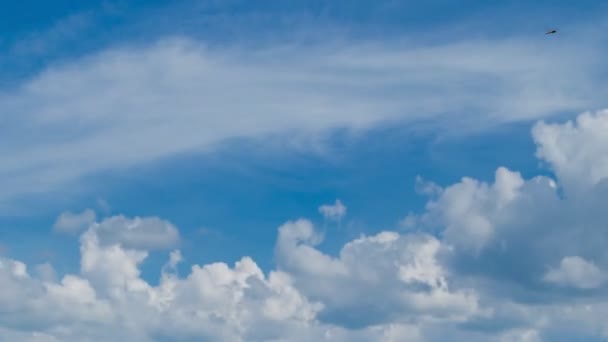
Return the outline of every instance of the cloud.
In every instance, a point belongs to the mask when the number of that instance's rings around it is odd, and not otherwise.
[[[347,208],[338,198],[335,203],[335,204],[331,205],[329,204],[321,205],[318,210],[324,217],[326,219],[334,221],[339,221],[347,214]]]
[[[36,275],[42,280],[44,281],[51,282],[55,281],[57,276],[54,268],[49,262],[37,265],[36,264],[35,271]]]
[[[520,174],[501,167],[496,171],[494,184],[489,185],[467,177],[463,178],[461,182],[444,189],[440,196],[427,204],[428,213],[426,219],[437,220],[439,225],[444,228],[443,234],[446,241],[464,250],[476,252],[483,248],[494,239],[497,229],[492,219],[494,214],[501,214],[513,201],[517,200],[524,182]],[[537,180],[551,185],[549,180],[542,178]]]
[[[374,236],[364,236],[345,245],[340,252],[339,258],[334,258],[321,252],[313,247],[319,241],[310,222],[302,220],[287,223],[280,228],[277,246],[278,268],[292,275],[297,287],[314,299],[317,299],[328,305],[322,314],[328,321],[339,321],[352,327],[367,327],[386,321],[404,323],[425,316],[440,320],[460,320],[480,312],[475,294],[467,289],[459,290],[450,290],[445,271],[435,258],[442,244],[433,237],[422,235],[411,235],[401,236],[394,232],[382,232]]]
[[[121,215],[106,218],[96,223],[96,215],[94,211],[87,209],[81,213],[75,214],[68,212],[62,213],[56,221],[53,227],[55,231],[68,234],[72,234],[79,233],[89,227],[94,230],[100,244],[105,245],[113,245],[118,244],[130,248],[150,250],[167,249],[175,247],[179,243],[180,237],[179,232],[175,226],[169,222],[155,217],[149,217],[143,218],[137,217],[129,219]]]
[[[598,288],[606,281],[606,274],[595,265],[577,256],[567,256],[562,259],[558,267],[559,268],[549,270],[545,275],[544,279],[549,282],[564,286],[571,286],[583,289]]]
[[[60,64],[49,65],[39,73],[0,93],[0,111],[13,113],[12,119],[5,122],[0,132],[0,146],[11,146],[3,151],[3,162],[0,166],[0,186],[5,200],[30,194],[44,193],[97,172],[121,169],[159,160],[184,152],[205,151],[231,138],[261,138],[275,133],[285,139],[318,135],[338,126],[359,130],[394,121],[412,123],[421,120],[449,126],[452,133],[493,124],[548,116],[553,113],[586,108],[597,104],[605,96],[604,87],[596,87],[596,78],[603,65],[596,44],[563,38],[558,46],[539,40],[517,37],[496,41],[473,40],[450,41],[438,44],[410,44],[405,41],[382,41],[363,43],[326,41],[322,44],[272,44],[266,47],[212,46],[186,37],[161,39],[146,45],[123,44]]]
[[[425,181],[422,177],[418,176],[416,178],[415,189],[418,194],[429,196],[435,196],[440,195],[442,191],[441,187],[436,184],[432,182]]]
[[[595,185],[608,177],[608,151],[604,148],[608,143],[608,137],[605,133],[608,128],[608,109],[595,113],[587,112],[578,116],[574,122],[570,121],[562,124],[550,124],[541,121],[533,128],[533,136],[538,145],[537,156],[541,159],[549,163],[563,185],[569,188],[570,193]]]
[[[139,218],[129,219],[121,215],[105,219],[99,223],[94,224],[91,229],[95,231],[95,236],[99,238],[99,243],[103,245],[112,245],[119,244],[129,248],[149,250],[174,248],[179,242],[180,238],[179,232],[176,227],[169,222],[155,217]]]
[[[471,298],[448,290],[443,271],[434,258],[440,243],[430,237],[400,238],[397,233],[387,232],[353,241],[345,247],[338,261],[309,246],[296,247],[291,271],[277,269],[265,275],[251,258],[245,257],[231,266],[221,262],[204,265],[193,265],[186,277],[179,277],[174,269],[183,259],[178,249],[171,252],[167,264],[163,267],[158,285],[152,285],[141,278],[140,266],[148,256],[148,251],[119,244],[103,244],[97,224],[92,226],[81,235],[81,268],[79,274],[65,274],[58,280],[46,274],[51,271],[47,265],[38,275],[31,275],[24,263],[6,258],[0,259],[0,303],[4,311],[18,314],[0,315],[0,338],[17,337],[27,341],[46,340],[71,341],[109,339],[142,341],[211,339],[216,341],[267,340],[307,341],[311,340],[352,341],[423,341],[422,330],[411,320],[423,322],[425,317],[450,320],[475,308]],[[366,324],[355,329],[324,320],[321,314],[331,306],[338,305],[334,310],[370,291],[381,303],[372,310],[382,312],[383,306],[393,300],[399,301],[388,310],[394,315],[403,315],[397,309],[410,307],[416,310],[406,317]],[[315,230],[308,221],[287,222],[279,231],[278,256],[285,256],[283,246],[303,240],[314,242]],[[356,286],[347,296],[332,300],[326,297],[346,282],[353,282]],[[320,283],[330,286],[324,289],[306,288],[303,276],[320,276]],[[392,278],[391,293],[385,296],[378,286],[384,277]],[[403,247],[408,252],[389,267],[383,266],[385,259],[398,255]],[[140,224],[154,227],[157,223],[151,220],[141,220]],[[303,263],[310,263],[313,268],[300,268]],[[328,263],[336,265],[323,272]],[[377,258],[365,260],[370,253]],[[315,293],[323,294],[314,300]],[[302,259],[314,254],[313,259]],[[405,286],[400,292],[398,284]]]
[[[513,330],[506,333],[501,336],[501,342],[538,342],[542,341],[537,331],[529,329],[528,330],[524,329],[519,329],[517,330]]]
[[[62,341],[113,339],[127,339],[136,341],[210,339],[218,341],[252,340],[266,340],[290,336],[303,341],[314,335],[314,316],[323,307],[318,303],[310,302],[293,287],[290,276],[281,272],[272,272],[266,276],[250,258],[245,257],[231,267],[221,262],[202,266],[194,265],[186,278],[179,278],[171,272],[163,272],[158,286],[152,286],[140,278],[139,266],[148,255],[145,251],[125,248],[118,245],[101,245],[96,227],[92,227],[81,236],[82,267],[79,275],[66,275],[58,282],[32,277],[23,263],[8,259],[0,259],[0,302],[4,312],[20,313],[0,316],[2,337],[21,336],[27,340],[34,340],[34,334]],[[173,251],[167,266],[173,267],[182,260],[178,251]]]
[[[537,145],[538,154],[555,172],[556,180],[543,176],[525,179],[519,173],[500,167],[496,172],[494,181],[489,183],[465,177],[458,183],[446,187],[438,197],[428,202],[425,212],[415,222],[426,229],[440,232],[442,245],[448,246],[440,258],[459,281],[467,284],[477,291],[481,303],[492,304],[496,316],[520,329],[537,331],[532,336],[570,336],[587,336],[591,339],[600,337],[591,330],[608,331],[606,325],[588,317],[578,318],[574,313],[566,318],[560,318],[564,310],[583,311],[587,309],[601,316],[604,312],[605,270],[608,265],[608,255],[603,245],[608,242],[608,235],[603,227],[608,217],[601,204],[608,198],[608,175],[601,172],[605,159],[602,139],[593,127],[604,127],[608,121],[604,110],[593,113],[583,113],[577,118],[575,126],[571,122],[548,124],[541,122],[534,126],[533,132]],[[506,310],[512,303],[521,308],[513,312]],[[565,328],[578,324],[586,328]]]
[[[57,232],[69,234],[75,234],[80,232],[87,228],[91,224],[95,222],[96,218],[96,214],[92,209],[87,209],[80,213],[65,212],[60,215],[57,219],[53,227],[53,229]]]
[[[558,139],[537,139],[538,150],[552,149],[551,155],[566,158],[542,157],[555,171],[570,158],[579,158],[560,140],[574,137],[597,154],[586,156],[585,163],[570,165],[567,173],[555,172],[556,179],[542,176],[525,179],[521,174],[503,167],[496,169],[494,180],[486,182],[467,177],[434,193],[423,212],[416,216],[417,232],[382,231],[346,242],[335,256],[324,252],[319,247],[323,239],[309,220],[288,221],[279,227],[275,252],[276,268],[265,272],[248,256],[231,265],[221,262],[191,266],[187,274],[180,276],[176,266],[185,260],[179,250],[172,249],[155,285],[142,278],[140,267],[154,249],[171,247],[162,243],[178,229],[160,218],[127,218],[119,215],[91,225],[80,237],[80,272],[58,276],[49,265],[41,266],[31,275],[23,261],[0,257],[0,339],[81,341],[86,340],[130,340],[134,341],[181,340],[248,341],[290,340],[373,341],[443,341],[451,339],[474,341],[546,341],[597,340],[608,337],[608,308],[606,280],[608,234],[604,228],[608,217],[603,205],[608,197],[607,174],[592,182],[572,176],[585,177],[589,168],[601,171],[603,150],[597,146],[604,143],[593,134],[567,123],[553,124],[549,132]],[[603,127],[608,119],[603,111],[583,115],[589,126]],[[534,134],[544,135],[543,124],[538,124]],[[569,186],[562,186],[562,173]]]
[[[531,270],[532,261],[558,263],[565,257],[578,256],[588,261],[603,260],[604,254],[600,244],[608,238],[599,227],[607,217],[605,212],[597,202],[608,196],[608,189],[605,180],[608,175],[596,172],[595,180],[590,183],[588,170],[601,170],[604,160],[603,141],[598,139],[594,132],[584,133],[582,128],[574,128],[570,122],[550,126],[540,123],[534,127],[533,133],[537,138],[537,151],[553,151],[549,154],[538,153],[556,172],[557,179],[541,176],[525,180],[520,173],[501,167],[496,170],[494,183],[488,183],[465,177],[460,182],[444,188],[440,196],[428,202],[427,211],[418,221],[429,227],[440,227],[444,242],[453,246],[460,255],[498,257],[502,254],[506,263],[509,256],[517,260],[526,255],[529,259],[523,269]],[[586,121],[588,126],[603,127],[608,121],[604,110],[593,114],[587,113],[581,115],[577,120]],[[572,150],[575,145],[569,143],[575,136],[579,141],[579,154]],[[586,162],[576,162],[582,153]],[[546,266],[534,264],[535,271]],[[540,137],[559,136],[558,140]],[[569,170],[565,172],[559,171],[567,166]]]

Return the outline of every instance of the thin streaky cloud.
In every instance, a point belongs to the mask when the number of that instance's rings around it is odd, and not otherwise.
[[[163,40],[147,46],[114,48],[76,60],[68,65],[48,67],[45,71],[0,95],[0,110],[15,114],[0,130],[3,162],[0,168],[4,200],[34,193],[44,193],[94,172],[122,169],[189,151],[204,151],[229,138],[300,132],[313,136],[336,126],[362,131],[388,120],[414,123],[418,120],[427,120],[456,129],[550,116],[555,113],[594,105],[605,95],[596,78],[598,63],[595,46],[565,40],[560,46],[527,39],[452,42],[437,46],[410,46],[394,42],[326,44],[322,46],[283,46],[244,51],[237,46],[230,48],[211,48],[198,41],[183,38]]]

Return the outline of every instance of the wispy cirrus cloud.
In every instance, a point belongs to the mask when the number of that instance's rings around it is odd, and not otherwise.
[[[0,94],[0,110],[8,114],[0,130],[2,162],[0,171],[4,200],[28,194],[46,192],[97,171],[126,168],[185,152],[209,149],[227,139],[238,137],[255,138],[292,132],[308,135],[321,134],[330,128],[345,127],[357,130],[392,121],[404,122],[431,121],[455,132],[497,123],[543,117],[559,112],[584,108],[597,104],[604,94],[597,75],[599,64],[596,47],[565,36],[558,40],[516,38],[499,41],[467,40],[434,45],[410,45],[403,41],[363,43],[329,43],[312,46],[294,44],[260,48],[226,47],[207,47],[202,42],[185,38],[163,39],[153,44],[113,48],[60,65],[50,66],[39,74]]]

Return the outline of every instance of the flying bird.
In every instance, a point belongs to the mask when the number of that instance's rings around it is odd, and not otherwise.
[[[551,30],[545,33],[545,35],[552,34],[558,33],[556,32],[558,31],[554,29],[552,30]]]

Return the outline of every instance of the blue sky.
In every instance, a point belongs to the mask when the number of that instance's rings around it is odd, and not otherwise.
[[[600,1],[400,1],[82,1],[42,2],[13,2],[0,13],[0,123],[0,190],[0,257],[24,262],[31,269],[49,262],[58,278],[74,273],[87,280],[101,298],[110,275],[85,268],[87,251],[104,251],[106,241],[121,241],[151,253],[141,265],[142,280],[156,287],[170,251],[178,248],[186,261],[177,268],[183,277],[191,273],[191,266],[222,262],[231,266],[245,256],[251,257],[265,274],[277,269],[293,276],[295,289],[310,301],[319,300],[327,307],[317,315],[320,329],[335,329],[345,339],[374,340],[374,330],[362,331],[377,323],[382,328],[409,321],[396,312],[412,310],[414,317],[444,315],[411,307],[385,311],[368,304],[381,322],[372,322],[363,305],[324,292],[339,283],[317,289],[307,284],[316,273],[298,263],[301,256],[322,266],[330,257],[351,268],[349,253],[363,266],[373,263],[352,242],[387,231],[399,234],[399,249],[427,251],[413,235],[429,233],[428,246],[452,246],[456,254],[436,256],[457,291],[471,286],[483,305],[493,306],[492,328],[472,328],[487,322],[460,307],[453,312],[469,317],[464,321],[448,319],[435,334],[427,323],[399,328],[416,330],[423,340],[441,339],[442,334],[484,339],[485,333],[498,340],[553,339],[559,334],[559,318],[548,328],[512,315],[521,308],[533,317],[536,307],[514,308],[524,302],[544,301],[538,291],[549,283],[574,286],[574,296],[604,296],[602,265],[608,258],[591,248],[585,253],[569,247],[570,256],[534,250],[519,229],[574,222],[589,210],[589,228],[601,221],[591,202],[579,199],[580,208],[549,198],[546,206],[528,214],[524,200],[511,212],[499,205],[519,178],[497,170],[501,166],[520,173],[527,198],[546,195],[532,177],[551,176],[566,193],[601,199],[605,152],[595,147],[601,140],[602,115],[593,118],[597,124],[578,123],[575,134],[563,133],[579,113],[604,109],[606,70],[603,60],[607,5]],[[58,228],[61,215],[84,213],[87,208],[96,212],[95,220],[83,219],[87,227]],[[156,218],[179,229],[180,243],[157,249],[151,239],[167,239]],[[339,223],[323,217],[318,208],[340,200],[348,209]],[[573,338],[599,338],[608,328],[587,320],[588,331],[566,331]],[[18,324],[0,315],[0,335],[24,337]],[[323,239],[319,246],[301,225],[287,223],[302,218],[310,221]],[[55,335],[52,328],[38,330],[61,340],[77,339],[91,332],[72,327],[73,335]],[[445,310],[471,299],[462,293],[446,292]],[[254,340],[285,328],[271,325],[241,338]],[[417,176],[443,190],[429,195],[420,193]],[[127,233],[128,219],[155,218],[142,223],[141,232]],[[527,266],[509,246],[516,246],[539,263]],[[542,214],[557,210],[570,216],[557,223]],[[293,237],[311,250],[283,250]],[[160,330],[132,336],[157,340],[169,331]],[[555,241],[532,228],[531,236],[554,246]],[[564,225],[559,240],[588,235],[573,233]],[[549,289],[550,294],[565,300],[569,290]],[[500,303],[495,293],[505,290],[512,302]],[[426,265],[422,275],[437,274],[434,261]],[[367,277],[351,279],[364,290]],[[370,300],[393,302],[372,292]],[[558,35],[544,36],[550,27],[559,29]],[[542,283],[537,273],[551,266]],[[106,220],[121,214],[127,222]],[[494,264],[504,266],[504,271],[490,271]],[[402,223],[409,214],[415,227]],[[470,185],[464,176],[486,185]],[[217,330],[203,336],[227,336]],[[478,260],[486,254],[489,266]],[[389,280],[386,293],[394,290]]]

